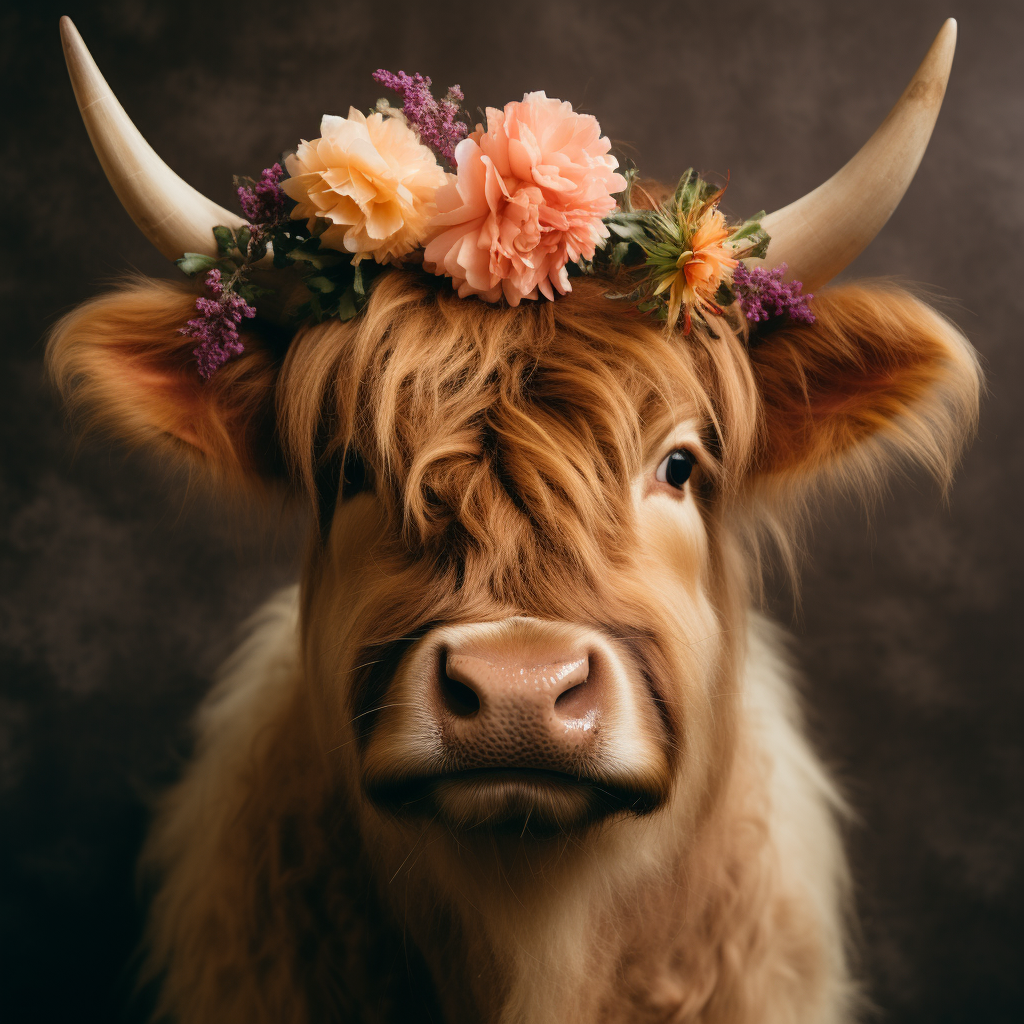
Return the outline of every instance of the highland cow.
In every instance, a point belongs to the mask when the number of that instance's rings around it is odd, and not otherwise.
[[[196,299],[189,286],[139,280],[77,308],[52,333],[48,363],[68,402],[120,436],[193,466],[253,500],[280,491],[308,504],[313,522],[300,585],[270,600],[199,713],[197,752],[182,781],[163,799],[144,858],[157,883],[147,941],[166,1016],[193,1024],[353,1021],[540,1022],[842,1022],[856,1013],[847,949],[848,878],[836,824],[843,803],[805,738],[782,633],[754,610],[765,535],[788,550],[809,500],[825,486],[872,488],[893,463],[918,462],[945,481],[976,416],[980,372],[969,344],[949,322],[908,292],[884,283],[820,288],[878,231],[910,180],[938,111],[953,46],[948,24],[890,119],[861,155],[818,192],[766,221],[781,250],[815,292],[812,322],[786,321],[760,333],[720,309],[683,336],[609,294],[609,281],[582,276],[553,301],[492,304],[458,297],[444,278],[393,268],[380,274],[359,317],[300,326],[283,349],[259,318],[240,330],[244,351],[202,382],[183,325]],[[202,211],[132,130],[67,23],[69,66],[98,154],[131,213],[168,255],[188,250],[154,205],[162,195],[182,222],[230,216]],[[103,131],[117,131],[154,182],[148,193],[116,167]],[[837,213],[827,241],[806,226],[821,205]]]

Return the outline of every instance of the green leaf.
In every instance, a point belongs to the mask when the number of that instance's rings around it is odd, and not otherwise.
[[[674,194],[671,201],[671,206],[688,205],[692,200],[695,187],[695,183],[698,179],[692,167],[688,168],[681,176],[678,181]]]
[[[326,294],[335,291],[338,286],[337,282],[323,275],[315,275],[305,279],[304,283],[310,290],[320,294]]]
[[[274,247],[273,266],[280,269],[293,265],[293,260],[291,256],[291,251],[294,246],[288,244],[288,240],[275,238],[273,243]]]
[[[288,258],[294,262],[306,263],[311,267],[318,270],[322,269],[327,265],[325,261],[315,253],[297,249],[288,254]]]
[[[217,260],[204,254],[187,252],[183,256],[175,261],[176,265],[187,275],[191,277],[214,268],[217,264]]]
[[[217,226],[213,228],[213,233],[217,242],[219,254],[225,256],[229,255],[235,245],[234,233],[228,228],[224,226]]]
[[[348,253],[343,253],[327,248],[321,248],[319,237],[309,237],[300,240],[285,252],[288,261],[307,264],[317,270],[339,266],[350,266],[351,258]]]
[[[723,281],[719,286],[715,293],[714,298],[715,303],[723,308],[732,304],[735,300],[735,296],[733,291],[730,287],[727,282]]]
[[[285,225],[279,227],[272,232],[271,239],[274,249],[274,265],[279,268],[291,264],[290,253],[309,238],[304,225],[300,226],[291,221]]]
[[[634,225],[644,227],[650,227],[656,225],[662,217],[661,211],[653,210],[632,210],[634,211],[613,213],[603,219],[607,225]]]
[[[734,249],[733,254],[735,258],[764,258],[770,241],[770,236],[759,221],[766,215],[762,211],[743,223],[731,236],[729,240]],[[736,245],[736,243],[747,243],[742,245]]]
[[[274,289],[264,287],[248,282],[242,282],[236,286],[235,290],[250,304],[254,304],[260,298],[271,295],[275,293]]]
[[[631,215],[629,220],[621,219],[605,221],[611,233],[621,239],[643,245],[650,241],[650,235],[646,227],[649,220],[640,218],[636,215]],[[650,211],[642,211],[645,213]]]
[[[249,226],[244,226],[236,231],[236,245],[238,250],[243,256],[247,255],[249,243],[251,236],[251,232]]]
[[[337,316],[344,322],[350,320],[358,314],[359,308],[355,300],[354,291],[350,288],[345,291],[341,296],[338,303]]]
[[[762,232],[759,236],[755,236],[751,239],[751,243],[745,251],[737,258],[754,258],[763,259],[767,254],[771,239],[767,232]]]
[[[739,241],[750,237],[754,235],[759,231],[763,231],[760,222],[765,215],[765,211],[761,211],[744,222],[731,237],[731,241]]]
[[[766,231],[758,244],[752,251],[750,255],[752,257],[762,259],[766,257],[769,249],[771,238]]]
[[[618,268],[625,264],[629,255],[631,247],[631,243],[627,241],[621,241],[612,246],[610,256],[610,263],[613,268]]]

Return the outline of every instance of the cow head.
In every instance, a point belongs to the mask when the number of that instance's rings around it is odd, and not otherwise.
[[[912,295],[887,285],[827,289],[814,300],[814,324],[787,324],[755,341],[724,319],[680,339],[586,278],[560,299],[505,308],[456,297],[447,284],[397,269],[380,277],[360,318],[300,328],[288,341],[257,323],[245,336],[245,352],[205,384],[195,375],[191,341],[179,332],[195,296],[173,285],[140,281],[76,309],[55,329],[48,358],[66,395],[127,437],[186,460],[249,495],[280,488],[307,502],[315,518],[302,582],[302,697],[325,774],[350,795],[370,835],[412,834],[429,822],[462,837],[589,835],[640,816],[692,828],[712,804],[732,765],[744,618],[754,574],[751,545],[766,526],[785,541],[796,506],[823,480],[870,487],[888,459],[911,457],[944,475],[974,417],[978,376],[971,350],[952,326]],[[937,112],[953,41],[941,37],[886,126],[832,182],[767,221],[784,258],[817,290],[877,232],[909,182]],[[150,180],[107,168],[134,215],[170,254],[198,245],[164,233],[230,219],[225,211],[203,214],[163,164],[135,147]],[[114,159],[102,125],[89,124],[105,164]],[[80,75],[78,90],[101,88]],[[171,209],[157,217],[153,195]]]

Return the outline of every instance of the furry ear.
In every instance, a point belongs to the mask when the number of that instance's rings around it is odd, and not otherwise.
[[[275,388],[279,364],[267,344],[254,332],[242,332],[245,352],[225,365],[206,383],[199,376],[193,354],[196,342],[179,331],[194,314],[195,294],[166,282],[140,280],[80,305],[58,323],[50,335],[46,355],[48,369],[70,409],[83,412],[88,426],[104,428],[128,442],[153,448],[178,460],[202,465],[212,477],[230,486],[249,488],[286,476],[275,427]]]
[[[814,324],[788,324],[751,343],[750,357],[762,407],[761,437],[754,468],[760,483],[811,483],[829,477],[840,482],[871,486],[883,465],[904,459],[922,464],[943,481],[948,480],[962,445],[974,429],[982,378],[975,352],[955,327],[924,303],[896,286],[843,286],[825,290],[813,301]]]

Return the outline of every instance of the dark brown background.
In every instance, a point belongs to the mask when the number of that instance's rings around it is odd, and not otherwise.
[[[502,103],[537,87],[598,115],[607,135],[633,144],[644,172],[672,180],[686,165],[733,174],[727,204],[734,214],[779,206],[817,185],[861,145],[897,96],[946,15],[958,16],[962,35],[944,110],[918,178],[885,231],[852,269],[854,275],[892,274],[936,286],[982,354],[990,381],[981,427],[947,504],[923,478],[900,481],[871,521],[850,503],[825,510],[811,543],[800,612],[780,588],[772,605],[797,634],[817,742],[842,779],[860,818],[850,833],[869,990],[886,1020],[1004,1022],[1024,1020],[1021,615],[1022,611],[1022,238],[1024,234],[1024,20],[1018,0],[864,0],[852,4],[523,2],[475,7],[449,3],[182,3],[10,4],[0,8],[0,59],[4,104],[0,173],[4,231],[0,254],[4,333],[0,407],[3,453],[0,517],[0,1016],[11,1022],[140,1020],[147,1000],[131,996],[132,958],[141,926],[132,870],[153,794],[175,776],[187,747],[186,723],[242,617],[295,572],[297,545],[289,528],[239,533],[230,515],[187,500],[144,461],[92,441],[75,448],[41,375],[42,337],[57,315],[130,267],[161,276],[170,272],[121,211],[88,145],[62,64],[57,19],[70,12],[125,107],[160,154],[202,191],[229,206],[231,173],[256,173],[282,149],[316,132],[320,113],[369,106],[381,90],[369,79],[377,66],[428,72],[441,87],[458,80],[472,105]]]

